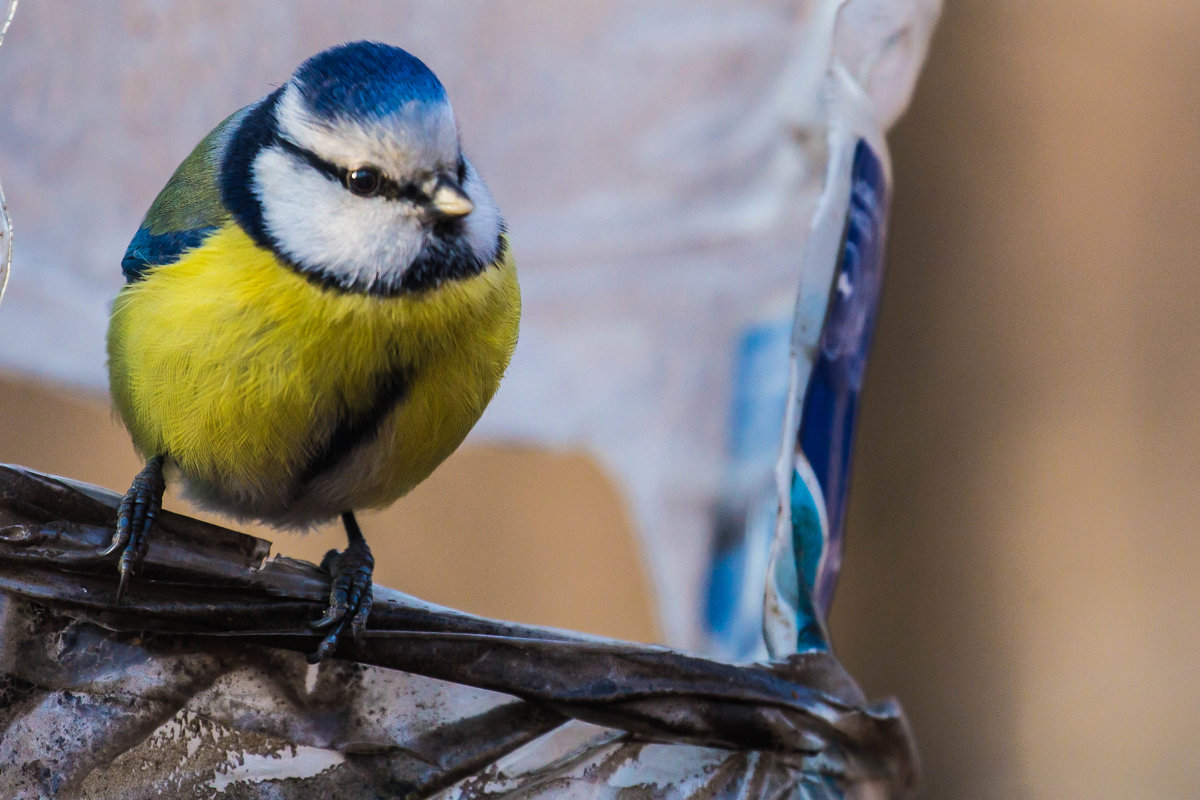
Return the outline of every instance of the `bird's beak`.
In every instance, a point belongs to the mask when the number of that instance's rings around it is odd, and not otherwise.
[[[430,195],[430,203],[435,213],[441,217],[456,218],[466,216],[473,211],[474,205],[459,185],[451,178],[444,176],[439,176]]]

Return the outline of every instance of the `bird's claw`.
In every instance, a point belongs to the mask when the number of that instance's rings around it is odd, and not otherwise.
[[[115,603],[120,604],[128,588],[129,581],[134,572],[133,568],[129,568],[122,562],[119,566],[120,577],[118,586],[115,597]]]
[[[364,630],[373,604],[372,577],[374,559],[365,543],[352,541],[343,552],[330,551],[321,564],[331,575],[330,603],[323,616],[309,624],[311,628],[318,631],[328,631],[315,652],[306,657],[309,663],[315,664],[332,654],[337,648],[340,636],[349,623],[351,638],[357,638]]]
[[[165,484],[162,472],[163,458],[157,457],[150,460],[138,475],[119,505],[115,533],[110,544],[100,555],[108,556],[120,551],[118,566],[120,578],[115,598],[117,604],[121,602],[128,588],[131,577],[139,569],[148,549],[149,535],[154,526],[160,511]]]

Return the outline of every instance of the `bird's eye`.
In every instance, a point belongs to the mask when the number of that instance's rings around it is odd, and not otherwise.
[[[376,193],[380,187],[381,179],[380,173],[376,169],[369,167],[359,167],[347,173],[346,178],[346,186],[353,194],[361,196],[370,196]]]

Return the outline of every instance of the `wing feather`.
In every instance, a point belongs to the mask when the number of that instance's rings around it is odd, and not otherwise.
[[[125,253],[121,266],[127,282],[133,282],[145,277],[153,268],[177,261],[183,253],[198,246],[232,217],[221,199],[218,182],[221,158],[230,137],[248,109],[242,109],[227,118],[205,137],[180,165],[150,207]]]

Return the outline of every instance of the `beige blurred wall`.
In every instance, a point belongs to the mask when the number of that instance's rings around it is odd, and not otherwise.
[[[361,514],[359,518],[376,557],[376,581],[432,601],[489,616],[643,641],[658,640],[647,581],[627,513],[615,486],[590,458],[578,452],[550,452],[515,446],[465,446],[408,496],[386,511]],[[141,465],[121,424],[110,414],[109,400],[11,377],[0,379],[0,462],[18,463],[124,492]],[[280,533],[264,526],[238,525],[218,516],[199,511],[170,491],[165,506],[272,539],[275,552],[319,562],[327,549],[344,547],[344,534],[336,524],[306,535]]]
[[[928,798],[1200,798],[1196,721],[1200,716],[1200,207],[1200,3],[1135,1],[948,2],[911,110],[892,135],[896,189],[887,281],[860,431],[844,578],[833,620],[840,654],[872,693],[895,692],[905,703],[922,749]]]

